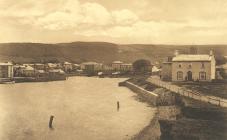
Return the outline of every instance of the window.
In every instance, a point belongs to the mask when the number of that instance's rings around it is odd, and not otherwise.
[[[178,71],[177,74],[177,80],[183,80],[183,72],[182,71]]]
[[[180,63],[179,66],[180,69],[182,67]]]
[[[199,75],[199,79],[202,80],[206,80],[206,72],[200,72]]]
[[[187,67],[191,69],[192,68],[192,64],[188,64],[190,65]]]
[[[202,61],[201,68],[205,68],[205,65]]]

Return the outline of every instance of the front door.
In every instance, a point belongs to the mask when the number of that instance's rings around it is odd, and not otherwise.
[[[190,71],[187,72],[187,77],[188,81],[192,81],[192,72]]]

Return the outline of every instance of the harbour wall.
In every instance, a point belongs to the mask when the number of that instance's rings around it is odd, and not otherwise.
[[[128,80],[125,81],[120,83],[119,82],[119,86],[124,86],[128,88],[133,91],[133,92],[137,94],[144,100],[150,104],[156,106],[169,106],[179,104],[183,103],[182,102],[181,97],[176,94],[173,93],[163,88],[156,87],[156,86],[149,83],[145,83],[139,84],[137,85],[132,82]]]
[[[119,86],[124,86],[128,88],[134,92],[135,93],[139,95],[139,96],[143,96],[141,97],[147,100],[146,101],[150,102],[148,103],[153,105],[156,106],[157,104],[158,95],[150,91],[146,90],[141,87],[134,84],[128,81],[124,81],[124,82],[119,83]]]
[[[226,123],[227,109],[218,107],[214,105],[195,100],[187,97],[181,96],[167,89],[161,88],[143,80],[137,79],[130,79],[124,82],[120,83],[119,82],[119,86],[124,86],[130,89],[140,96],[140,97],[144,98],[146,102],[156,106],[157,108],[157,112],[156,116],[152,119],[150,124],[145,128],[139,132],[136,136],[131,139],[136,140],[141,140],[139,139],[148,140],[154,140],[158,139],[163,140],[215,140],[213,139],[222,140],[227,140],[227,127]]]

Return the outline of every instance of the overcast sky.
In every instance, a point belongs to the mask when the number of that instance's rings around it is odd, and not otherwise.
[[[118,43],[138,43],[173,44],[227,44],[227,0],[16,0],[0,0],[0,42],[43,42],[47,43],[79,41],[104,41]]]

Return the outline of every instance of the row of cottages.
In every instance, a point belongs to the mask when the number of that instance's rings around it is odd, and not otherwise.
[[[3,79],[9,79],[13,78],[14,75],[13,70],[13,64],[9,62],[5,63],[0,63],[0,78]]]
[[[35,63],[35,65],[33,64],[24,64],[22,65],[15,65],[13,66],[14,72],[14,76],[17,77],[22,77],[20,76],[24,77],[28,77],[41,76],[45,75],[46,72],[41,68],[37,66],[37,68]]]
[[[42,63],[28,64],[18,65],[18,64],[13,66],[14,71],[14,75],[17,76],[33,77],[36,76],[40,77],[45,76],[48,72],[51,75],[61,74],[67,72],[72,71],[72,67],[73,67],[71,63],[66,62],[62,64],[60,63],[54,63],[40,64]]]
[[[133,69],[132,64],[130,63],[124,63],[120,61],[116,61],[112,62],[112,69],[115,71],[124,71],[125,72],[134,70]]]
[[[105,65],[101,63],[93,62],[85,62],[80,64],[81,71],[82,69],[85,72],[92,72],[107,71],[114,71],[125,72],[132,71],[132,64],[124,63],[120,61],[115,61],[110,64],[112,65]]]
[[[95,62],[83,62],[85,63],[81,63],[80,67],[82,71],[83,69],[83,71],[88,73],[93,72],[97,72],[103,70],[103,64]]]
[[[162,66],[162,72],[161,76],[162,80],[170,80],[174,82],[191,81],[212,81],[214,78],[215,80],[215,64],[216,66],[215,58],[212,51],[210,51],[210,54],[193,54],[195,55],[189,54],[179,54],[178,51],[174,54],[176,55],[172,58],[169,58],[168,61],[164,62]]]

